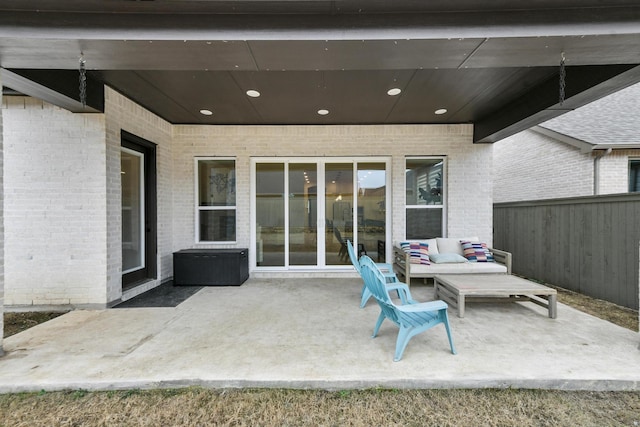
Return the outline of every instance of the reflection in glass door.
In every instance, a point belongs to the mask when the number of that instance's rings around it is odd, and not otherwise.
[[[122,211],[122,273],[126,274],[144,268],[144,248],[145,242],[143,230],[144,226],[144,175],[144,154],[122,147],[121,158]]]
[[[262,163],[256,165],[256,261],[258,266],[285,266],[285,200],[284,163]]]
[[[350,240],[358,250],[359,254],[368,254],[377,261],[385,261],[385,250],[387,214],[386,203],[387,161],[323,160],[280,160],[275,158],[254,163],[255,207],[253,211],[255,234],[255,259],[257,267],[299,268],[312,267],[347,266],[351,264],[345,243]]]
[[[346,245],[347,239],[353,243],[353,202],[354,198],[353,171],[353,163],[327,163],[325,167],[325,216],[326,222],[325,259],[327,265],[345,265],[351,263],[348,254]]]
[[[386,175],[384,163],[358,163],[357,168],[357,244],[359,254],[365,253],[378,262],[384,262],[386,247]]]
[[[317,265],[317,179],[316,164],[302,164],[290,163],[289,168],[289,245],[289,265]]]

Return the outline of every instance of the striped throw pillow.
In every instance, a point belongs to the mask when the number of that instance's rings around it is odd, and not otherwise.
[[[461,241],[463,252],[464,257],[470,262],[495,262],[493,254],[487,247],[486,243],[477,242]]]
[[[428,251],[429,245],[424,242],[412,242],[406,241],[400,243],[400,247],[407,253],[410,255],[410,264],[417,264],[430,265],[430,261]]]

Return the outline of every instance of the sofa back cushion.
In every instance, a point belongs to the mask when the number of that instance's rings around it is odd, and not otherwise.
[[[428,251],[429,255],[436,254],[440,253],[439,252],[437,244],[437,241],[434,237],[433,239],[429,239],[422,241],[428,245]]]
[[[478,237],[472,237],[470,238],[436,238],[437,245],[439,253],[454,253],[463,256],[463,251],[461,241],[476,242],[478,241]]]

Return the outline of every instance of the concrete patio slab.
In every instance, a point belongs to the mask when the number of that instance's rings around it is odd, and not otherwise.
[[[0,392],[73,389],[102,390],[129,388],[179,387],[197,385],[208,387],[272,387],[337,389],[378,387],[401,388],[472,388],[501,387],[585,390],[640,390],[640,367],[639,334],[559,304],[557,319],[550,319],[545,309],[529,303],[469,303],[464,319],[450,313],[451,327],[458,355],[450,354],[445,330],[441,325],[412,338],[400,362],[392,362],[398,327],[386,321],[376,339],[370,337],[380,309],[374,301],[359,310],[361,281],[355,278],[251,279],[239,287],[206,287],[175,308],[129,308],[71,312],[4,340],[5,356],[0,359]],[[433,286],[412,285],[414,299],[425,301],[433,298]]]

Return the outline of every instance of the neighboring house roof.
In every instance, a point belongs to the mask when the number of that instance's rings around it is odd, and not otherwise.
[[[610,148],[619,149],[640,148],[640,83],[638,83],[553,119],[539,125],[533,129],[543,133],[587,151]]]

